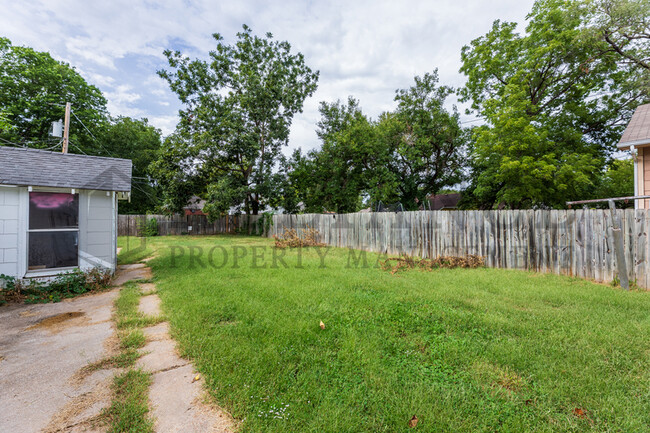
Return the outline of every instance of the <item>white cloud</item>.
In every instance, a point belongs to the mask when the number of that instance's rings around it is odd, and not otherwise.
[[[306,101],[304,113],[294,118],[290,147],[310,148],[319,145],[314,131],[318,120],[318,102],[357,97],[366,113],[374,117],[394,107],[394,91],[411,85],[414,76],[439,68],[441,83],[461,87],[465,78],[459,74],[461,47],[488,31],[495,19],[523,22],[534,0],[503,0],[492,2],[477,0],[399,1],[383,0],[306,2],[302,0],[254,0],[230,2],[170,0],[160,1],[115,0],[106,2],[79,0],[36,0],[21,3],[20,7],[4,8],[0,21],[1,32],[16,44],[31,46],[75,65],[88,81],[99,86],[108,99],[110,112],[114,115],[148,117],[152,123],[168,133],[173,130],[179,103],[164,81],[154,73],[167,64],[162,53],[166,48],[178,48],[193,57],[206,55],[215,45],[211,34],[219,31],[229,43],[233,41],[243,22],[249,24],[256,34],[272,32],[276,39],[289,41],[294,49],[303,53],[308,65],[321,71],[318,90],[311,100]]]
[[[175,129],[176,125],[178,122],[178,116],[146,116],[150,124],[161,130],[164,136],[171,134]]]

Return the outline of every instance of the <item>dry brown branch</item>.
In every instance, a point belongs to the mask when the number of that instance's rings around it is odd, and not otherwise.
[[[431,259],[422,259],[405,255],[399,257],[389,258],[382,262],[382,269],[387,270],[394,274],[402,270],[418,268],[431,271],[429,270],[444,268],[476,268],[485,266],[485,262],[483,257],[475,255],[468,255],[464,257],[450,256],[441,256]]]
[[[319,242],[320,236],[319,232],[315,229],[308,226],[306,229],[300,229],[300,233],[295,229],[284,229],[284,233],[280,235],[274,235],[275,245],[277,248],[298,247],[321,246],[325,246],[326,244]]]

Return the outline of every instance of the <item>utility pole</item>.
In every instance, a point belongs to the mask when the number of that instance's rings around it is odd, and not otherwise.
[[[66,102],[65,111],[64,127],[63,134],[63,140],[62,153],[68,153],[69,133],[70,118],[71,106],[71,102]]]

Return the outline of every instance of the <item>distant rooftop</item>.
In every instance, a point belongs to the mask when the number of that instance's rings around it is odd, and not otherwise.
[[[457,209],[459,203],[461,199],[461,193],[448,193],[442,194],[432,195],[426,198],[429,200],[430,210],[438,210]]]
[[[617,146],[622,149],[626,149],[633,145],[637,146],[642,145],[650,145],[650,104],[647,104],[638,106],[634,113]]]
[[[35,149],[0,146],[0,184],[9,185],[71,188],[125,192],[131,192],[132,160],[45,151]]]

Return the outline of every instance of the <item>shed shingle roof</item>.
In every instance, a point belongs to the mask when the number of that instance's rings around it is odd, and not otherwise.
[[[619,148],[627,148],[632,145],[650,145],[650,104],[647,104],[638,106],[624,132],[618,145]]]
[[[34,149],[0,146],[0,184],[26,186],[58,187],[125,192],[131,192],[131,184],[132,164],[131,160],[45,151]]]

